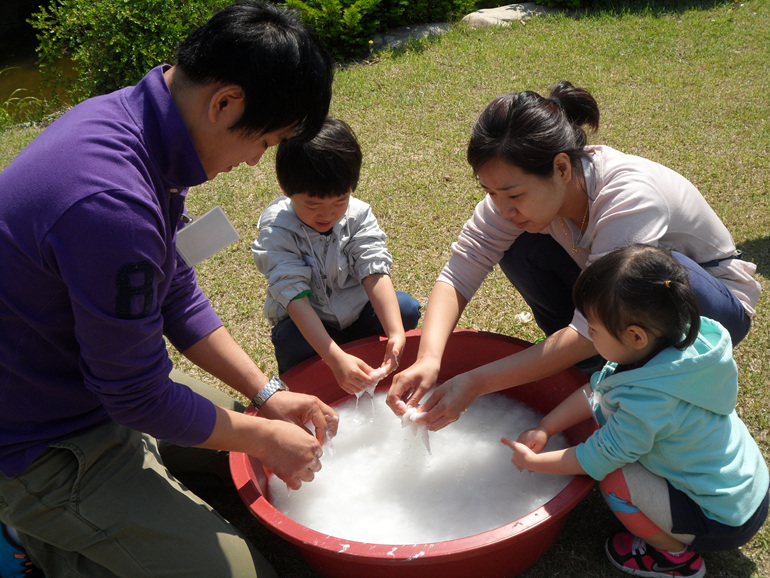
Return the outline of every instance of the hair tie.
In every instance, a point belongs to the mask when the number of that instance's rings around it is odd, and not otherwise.
[[[671,286],[671,280],[666,280],[665,283],[664,283],[667,288],[670,288]]]
[[[544,100],[553,104],[561,111],[563,111],[563,106],[559,98],[557,97],[549,97]]]

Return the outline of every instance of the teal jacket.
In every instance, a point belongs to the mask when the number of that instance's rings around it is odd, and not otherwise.
[[[617,364],[610,362],[590,379],[593,392],[591,402],[596,417],[602,427],[577,447],[577,459],[588,475],[598,480],[626,464],[637,462],[691,497],[710,519],[732,526],[740,526],[756,511],[768,491],[768,470],[760,450],[736,412],[738,374],[728,333],[721,325],[707,318],[701,318],[701,331],[695,343],[684,350],[667,348],[641,367],[615,374]]]

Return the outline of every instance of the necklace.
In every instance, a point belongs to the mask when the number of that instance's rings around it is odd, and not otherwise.
[[[569,231],[562,217],[560,215],[558,219],[563,230],[565,234],[571,243],[571,248],[572,252],[576,254],[578,251],[578,246],[581,242],[584,234],[584,228],[588,215],[588,202],[586,202],[586,208],[579,230],[579,234],[578,238],[576,242],[574,241],[574,237]]]

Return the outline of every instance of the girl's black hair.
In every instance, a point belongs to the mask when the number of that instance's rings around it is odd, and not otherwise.
[[[670,251],[641,244],[636,244],[611,251],[585,269],[578,278],[573,289],[573,298],[575,306],[583,315],[595,318],[617,339],[629,325],[638,325],[663,340],[661,345],[683,349],[694,343],[700,328],[700,318],[697,300],[688,280],[687,270],[672,256]]]
[[[304,142],[294,139],[281,142],[278,147],[276,155],[276,173],[279,184],[287,196],[304,193],[312,197],[329,198],[340,196],[355,191],[358,183],[362,161],[362,153],[358,142],[354,133],[347,123],[339,119],[327,118],[317,135],[311,140]]]
[[[252,1],[247,1],[229,6],[215,13],[210,20],[190,34],[178,47],[176,53],[176,64],[188,79],[198,84],[222,82],[240,86],[245,93],[245,109],[241,117],[231,129],[238,130],[248,135],[265,133],[296,126],[294,137],[305,141],[316,134],[328,113],[332,91],[333,61],[315,32],[307,28],[295,13],[272,4]]]
[[[499,159],[518,167],[525,172],[542,177],[550,177],[553,173],[553,160],[558,153],[567,153],[574,168],[578,168],[582,158],[586,156],[584,149],[588,139],[582,125],[587,125],[594,130],[598,129],[600,116],[597,102],[588,91],[563,80],[551,89],[549,98],[545,98],[533,91],[511,92],[495,98],[483,111],[473,127],[467,151],[467,159],[475,174],[490,160]]]

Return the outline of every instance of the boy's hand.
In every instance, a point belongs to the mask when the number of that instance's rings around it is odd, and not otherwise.
[[[374,383],[369,374],[375,370],[362,360],[344,352],[334,358],[328,362],[337,382],[343,390],[350,394],[356,394],[363,391]]]
[[[380,367],[383,368],[384,373],[383,378],[393,372],[398,368],[400,359],[406,342],[405,334],[402,331],[402,333],[389,336],[383,361]]]

